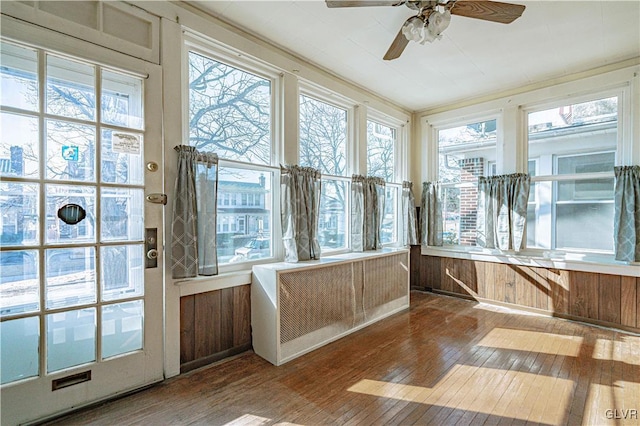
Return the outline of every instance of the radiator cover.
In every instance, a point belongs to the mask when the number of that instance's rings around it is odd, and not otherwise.
[[[254,266],[251,295],[253,349],[258,354],[277,366],[286,362],[392,314],[408,308],[409,304],[409,253],[406,249],[382,252],[356,253],[314,261],[294,264],[282,263]]]

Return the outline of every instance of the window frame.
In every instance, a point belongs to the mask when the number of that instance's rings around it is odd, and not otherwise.
[[[391,128],[395,131],[395,139],[393,145],[393,181],[385,181],[386,187],[394,188],[396,191],[396,202],[395,208],[396,216],[394,220],[394,232],[395,238],[388,242],[382,244],[383,247],[400,247],[402,239],[402,182],[407,179],[407,137],[405,129],[405,123],[375,110],[368,108],[364,122],[365,130],[370,122]],[[368,130],[366,130],[363,140],[365,152],[368,158],[369,141],[368,138]],[[369,166],[365,160],[365,166]],[[369,174],[367,169],[367,176]],[[387,208],[385,202],[385,209]]]
[[[617,97],[616,142],[614,151],[601,147],[589,152],[577,150],[559,154],[554,152],[545,154],[551,156],[551,174],[540,175],[539,173],[531,177],[531,187],[535,192],[540,185],[549,185],[551,193],[551,202],[549,230],[550,248],[526,246],[524,253],[541,256],[570,254],[577,255],[589,253],[613,258],[614,253],[613,248],[609,250],[567,247],[557,247],[557,206],[571,204],[571,202],[558,200],[558,182],[614,178],[614,171],[604,172],[558,174],[558,159],[609,153],[614,152],[614,167],[625,163],[624,135],[627,127],[625,111],[627,111],[625,100],[629,96],[627,87],[616,87],[608,90],[597,90],[570,96],[548,100],[543,102],[521,107],[521,118],[523,125],[523,156],[526,162],[536,160],[536,172],[539,171],[540,157],[529,158],[529,131],[528,120],[529,114],[581,103]],[[600,204],[613,204],[614,200],[600,200],[592,202]],[[539,194],[536,193],[536,216],[539,209]]]
[[[577,102],[619,94],[618,115],[618,142],[616,165],[627,166],[640,163],[640,127],[635,119],[640,111],[640,83],[637,78],[640,68],[636,65],[627,65],[611,70],[595,70],[585,75],[577,75],[549,85],[532,87],[516,93],[499,94],[494,98],[467,103],[458,103],[430,112],[425,110],[417,118],[420,140],[424,147],[421,151],[423,163],[420,173],[423,181],[435,181],[437,176],[438,156],[435,127],[450,123],[462,117],[475,119],[495,112],[498,116],[498,132],[497,173],[526,172],[528,156],[527,127],[527,112],[534,109],[550,108],[570,99]],[[627,264],[616,261],[612,254],[582,253],[536,248],[526,248],[518,252],[476,247],[449,246],[443,247],[423,246],[420,253],[427,255],[524,265],[626,275],[637,275],[637,263]],[[541,178],[535,177],[531,185]],[[500,138],[506,142],[500,143]]]
[[[340,254],[350,252],[351,248],[351,175],[355,173],[354,158],[358,143],[355,137],[355,127],[357,120],[355,109],[355,103],[347,98],[340,95],[325,88],[319,87],[305,81],[299,81],[297,97],[298,97],[298,118],[297,127],[299,132],[301,122],[300,117],[300,98],[304,96],[312,99],[346,111],[345,164],[345,171],[344,175],[334,175],[321,172],[321,182],[324,187],[324,181],[329,180],[340,182],[344,182],[346,192],[344,202],[344,210],[346,218],[345,229],[345,241],[343,247],[334,249],[327,249],[321,246],[321,256]],[[298,159],[298,164],[301,164],[300,147],[300,137],[298,137],[297,145]]]
[[[304,96],[312,99],[346,111],[345,161],[345,173],[341,175],[328,174],[321,171],[322,177],[326,176],[335,177],[350,177],[354,172],[354,167],[353,163],[354,155],[354,149],[356,142],[354,127],[356,122],[355,103],[340,95],[323,88],[319,88],[305,82],[300,81],[298,87],[298,118],[297,127],[299,132],[301,120],[300,119],[300,97]],[[297,148],[298,156],[297,161],[301,166],[300,145],[300,137],[298,137]]]
[[[269,206],[269,232],[271,243],[271,256],[263,258],[231,263],[218,263],[219,274],[243,271],[250,271],[253,265],[276,262],[283,259],[284,248],[282,244],[280,219],[278,214],[280,207],[280,197],[278,189],[280,185],[280,169],[279,165],[282,152],[281,142],[283,109],[282,93],[284,85],[282,73],[274,67],[225,47],[212,40],[190,32],[183,35],[182,50],[182,59],[183,81],[181,87],[184,102],[182,108],[182,130],[183,140],[189,143],[189,98],[189,52],[192,52],[241,71],[269,81],[271,85],[270,102],[271,109],[270,120],[270,156],[268,164],[255,164],[250,162],[219,157],[218,165],[219,169],[226,168],[245,169],[253,171],[263,171],[271,174],[271,206]],[[230,206],[249,207],[248,196],[245,204],[236,199],[237,205],[230,201]],[[248,227],[245,222],[245,232]]]
[[[441,196],[443,197],[446,191],[452,189],[460,189],[473,187],[473,183],[469,182],[450,182],[446,183],[440,182],[440,143],[439,137],[440,131],[473,124],[496,120],[495,153],[496,174],[500,168],[500,159],[502,155],[501,148],[503,138],[501,129],[502,121],[501,111],[493,110],[489,110],[483,113],[470,115],[439,121],[432,123],[428,123],[431,127],[431,134],[434,157],[432,163],[434,167],[433,175],[434,179],[440,183]],[[448,250],[461,250],[466,251],[480,249],[475,245],[465,245],[459,244],[460,240],[460,235],[458,235],[458,244],[444,244],[443,247]],[[488,166],[493,160],[483,160],[483,166],[486,167],[484,176],[491,176],[491,170]],[[445,215],[443,210],[443,234],[444,230]],[[458,233],[460,225],[459,218],[458,218]],[[461,213],[458,209],[458,217]]]

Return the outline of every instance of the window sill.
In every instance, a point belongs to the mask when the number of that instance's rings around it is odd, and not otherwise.
[[[201,276],[193,278],[177,280],[174,284],[180,288],[180,297],[233,287],[250,284],[252,274],[250,269],[240,271],[226,272],[213,276]]]
[[[409,248],[383,248],[379,250],[360,252],[348,252],[328,256],[324,256],[317,260],[302,261],[297,263],[289,262],[277,262],[260,264],[255,266],[257,266],[268,269],[279,270],[305,269],[332,263],[349,262],[389,255],[401,252],[408,252]]]
[[[433,247],[421,246],[421,254],[425,255],[510,264],[516,265],[599,273],[636,277],[640,277],[640,264],[620,262],[614,260],[612,255],[595,254],[587,253],[583,254],[557,251],[524,251],[519,253],[473,247],[466,248],[462,247]]]
[[[346,251],[338,253],[335,252],[327,256],[323,256],[318,260],[307,261],[296,263],[292,263],[277,261],[257,263],[247,263],[245,264],[248,269],[228,272],[223,272],[214,276],[201,276],[193,278],[181,279],[174,281],[174,284],[180,288],[180,297],[244,285],[251,284],[252,278],[252,267],[257,265],[278,268],[297,268],[323,264],[332,262],[347,261],[358,259],[364,259],[409,250],[403,247],[396,248],[388,247],[384,247],[383,249],[375,251],[359,252],[354,252]]]

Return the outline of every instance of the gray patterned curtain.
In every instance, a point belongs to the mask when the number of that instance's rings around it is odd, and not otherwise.
[[[195,277],[199,275],[217,275],[216,231],[217,165],[218,159],[215,154],[198,152],[194,147],[181,145],[174,148],[178,153],[178,174],[175,182],[172,225],[171,259],[172,265],[172,275],[174,279]]]
[[[318,240],[318,224],[321,187],[321,174],[319,170],[313,168],[294,165],[281,166],[281,216],[283,240],[285,251],[285,262],[295,262],[320,258],[320,246]]]
[[[366,177],[359,175],[353,175],[351,184],[352,192],[352,251],[361,251],[376,250],[382,248],[381,233],[382,222],[384,213],[385,195],[385,183],[383,179],[376,177]]]
[[[486,177],[479,177],[478,186],[477,245],[487,248],[497,248],[501,250],[513,250],[518,251],[524,248],[525,243],[524,236],[527,214],[527,207],[530,185],[530,175],[517,173],[515,174]]]
[[[209,276],[218,274],[217,249],[217,199],[218,177],[218,156],[214,153],[199,153],[196,164],[197,170],[196,180],[197,186],[196,190],[197,198],[198,232],[197,240],[198,242],[198,271],[199,275]]]
[[[439,194],[441,185],[437,182],[423,182],[422,198],[421,203],[420,227],[421,233],[420,244],[427,246],[443,246],[443,228],[442,207]]]
[[[352,196],[351,201],[351,245],[352,251],[361,252],[364,250],[364,177],[360,175],[353,175],[351,183],[351,192]]]
[[[616,260],[628,262],[640,262],[640,165],[628,166],[615,167],[615,200],[614,223],[614,235],[615,257]]]
[[[412,190],[413,183],[405,180],[402,187],[402,200],[403,224],[402,245],[418,245],[417,221],[416,216],[415,199]]]

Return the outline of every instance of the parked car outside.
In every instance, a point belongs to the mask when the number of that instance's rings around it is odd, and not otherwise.
[[[235,250],[235,256],[229,262],[236,262],[263,258],[271,256],[270,239],[266,238],[256,238],[251,240],[246,244],[242,247]]]

